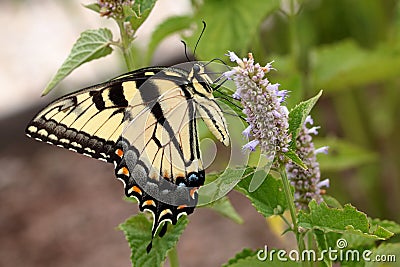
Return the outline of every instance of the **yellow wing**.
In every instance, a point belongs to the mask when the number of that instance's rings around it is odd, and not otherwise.
[[[26,129],[26,134],[38,140],[42,141],[72,150],[91,157],[106,161],[111,161],[110,156],[117,141],[126,125],[127,119],[125,115],[129,104],[137,93],[141,83],[162,69],[160,68],[145,68],[129,73],[105,83],[90,87],[68,95],[54,101],[37,114],[29,124]]]

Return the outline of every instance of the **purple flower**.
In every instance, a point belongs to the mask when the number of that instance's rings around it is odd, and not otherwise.
[[[259,143],[259,141],[257,140],[253,140],[247,143],[247,144],[243,146],[243,150],[246,150],[255,151],[255,149]]]
[[[326,154],[328,154],[328,151],[329,147],[327,146],[323,146],[323,147],[317,149],[316,148],[314,153],[317,154],[321,153]]]
[[[228,54],[226,54],[228,57],[229,55],[229,57],[232,62],[236,62],[239,65],[243,64],[243,62],[234,52],[228,51]]]
[[[318,189],[319,188],[324,187],[329,188],[330,184],[330,180],[329,179],[325,179],[321,181],[317,184]]]
[[[312,135],[318,134],[317,129],[320,127],[315,127],[307,128],[307,125],[313,125],[313,120],[309,115],[306,119],[304,124],[300,131],[296,141],[297,145],[296,152],[308,168],[307,171],[301,168],[293,162],[286,163],[286,170],[291,183],[295,189],[295,203],[298,209],[308,210],[308,203],[314,198],[318,203],[322,202],[322,194],[326,191],[321,187],[329,187],[329,179],[326,179],[320,182],[320,173],[319,164],[316,158],[316,154],[324,152],[327,152],[327,147],[323,147],[318,149],[315,149],[312,139]]]
[[[318,135],[318,131],[317,130],[321,127],[317,126],[314,126],[316,127],[309,128],[307,133],[310,134]]]
[[[247,138],[249,138],[251,134],[251,126],[249,126],[241,133]]]
[[[242,133],[247,137],[251,135],[254,139],[244,146],[244,148],[253,151],[259,143],[261,152],[267,156],[272,156],[276,155],[280,160],[283,159],[282,153],[287,152],[290,139],[288,132],[288,111],[286,107],[281,105],[287,94],[286,90],[279,91],[279,83],[272,84],[265,76],[272,69],[272,61],[263,67],[259,64],[254,62],[253,56],[250,52],[247,58],[240,59],[235,53],[229,51],[227,55],[232,62],[236,62],[238,66],[229,71],[225,72],[225,77],[234,81],[237,89],[233,96],[236,99],[240,99],[243,107],[243,112],[247,117],[246,119],[250,126]]]
[[[241,97],[239,92],[237,90],[232,96],[234,99],[239,100],[240,100]]]

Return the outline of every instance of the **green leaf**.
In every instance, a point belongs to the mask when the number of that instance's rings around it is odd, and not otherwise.
[[[292,149],[289,149],[289,151],[285,153],[284,152],[285,157],[289,159],[302,168],[306,170],[308,168],[299,157]]]
[[[103,57],[111,53],[112,49],[110,45],[112,41],[112,34],[109,29],[101,28],[103,29],[91,30],[87,30],[82,33],[80,37],[74,45],[69,55],[55,75],[46,87],[42,94],[45,95],[51,91],[59,82],[67,76],[74,70],[84,63]]]
[[[372,83],[385,82],[390,79],[397,78],[400,71],[400,52],[399,42],[387,42],[372,50],[359,47],[353,40],[345,40],[345,41],[321,47],[313,53],[312,58],[313,58],[311,76],[312,83],[311,88],[323,88],[328,93],[338,92],[342,90],[347,90],[359,86],[364,86]]]
[[[377,248],[372,250],[372,254],[370,256],[371,261],[367,261],[365,264],[365,267],[397,267],[399,266],[398,262],[400,258],[400,244],[398,243],[388,244],[390,243],[384,243],[386,244],[382,244]],[[376,257],[378,255],[381,261],[379,262]],[[385,259],[385,261],[381,260]]]
[[[376,239],[369,236],[361,235],[357,235],[350,233],[345,233],[340,235],[332,233],[327,233],[326,235],[330,246],[333,247],[335,246],[338,239],[341,238],[345,240],[348,244],[346,249],[355,249],[361,251],[375,247],[376,243]],[[399,233],[400,229],[400,226],[394,222],[385,220],[382,221],[378,219],[374,219],[368,218],[368,223],[369,221],[370,227],[369,232],[381,237],[385,236],[389,238],[395,233]]]
[[[151,233],[152,223],[146,218],[144,214],[137,214],[139,215],[133,216],[123,223],[119,225],[119,229],[123,231],[131,249],[131,259],[133,266],[139,267],[144,266],[160,266],[162,262],[164,262],[168,251],[176,246],[177,241],[188,223],[188,219],[185,217],[180,218],[175,226],[170,225],[169,229],[161,239],[159,236],[154,237],[151,251],[147,253],[146,249],[151,240]]]
[[[267,266],[276,267],[297,267],[301,266],[301,262],[296,262],[290,261],[287,257],[283,257],[280,254],[281,260],[276,253],[269,253],[273,250],[277,253],[278,249],[271,249],[267,248],[263,248],[263,252],[260,252],[260,250],[254,252],[248,249],[246,249],[239,253],[233,258],[228,261],[228,263],[224,264],[223,267],[263,267]],[[266,251],[268,254],[264,261],[262,257],[264,257]],[[258,258],[257,254],[261,255],[260,256],[261,260]],[[272,259],[271,257],[272,254]]]
[[[251,181],[251,175],[241,181],[235,188],[240,192],[244,194],[248,198],[249,198],[253,205],[259,213],[261,213],[264,217],[268,217],[273,215],[282,214],[287,208],[287,204],[285,195],[283,189],[282,181],[274,178],[269,174],[265,181],[261,184],[257,190],[253,192],[249,192],[249,188]]]
[[[157,0],[136,0],[133,5],[130,9],[135,13],[135,16],[131,16],[129,20],[130,23],[132,27],[132,29],[136,31],[143,23],[147,18],[152,10]],[[124,12],[126,12],[125,9]]]
[[[136,198],[132,197],[128,197],[124,196],[123,198],[124,200],[133,204],[137,204],[138,202]]]
[[[83,5],[84,7],[89,9],[97,13],[100,13],[101,8],[99,4],[97,3],[93,3],[91,4]]]
[[[255,35],[258,34],[260,24],[270,14],[274,11],[279,9],[280,5],[280,1],[276,0],[264,1],[252,1],[251,4],[241,0],[221,0],[217,1],[211,0],[204,0],[195,13],[193,21],[199,24],[199,29],[203,28],[200,23],[203,19],[207,24],[207,28],[198,47],[196,53],[201,58],[209,60],[216,57],[220,57],[227,53],[227,50],[236,51],[240,56],[250,51],[246,50],[250,47]],[[198,35],[194,33],[188,40],[189,47],[193,47],[198,39]]]
[[[369,219],[371,226],[378,226],[383,227],[389,231],[395,234],[400,234],[400,225],[395,222],[387,220],[382,220],[375,218],[376,219],[369,218]]]
[[[148,45],[147,56],[147,61],[150,62],[151,57],[159,44],[168,36],[179,31],[189,28],[190,25],[192,21],[192,18],[188,16],[176,16],[168,18],[159,25],[157,27],[154,31],[151,37],[151,39]]]
[[[206,181],[205,185],[201,186],[198,191],[199,197],[198,202],[198,206],[201,206],[209,204],[221,198],[233,189],[242,178],[246,172],[246,168],[242,168],[234,169],[228,168],[221,174],[207,175]]]
[[[225,217],[229,218],[230,219],[239,224],[243,224],[243,219],[237,212],[230,201],[228,197],[225,196],[210,204],[206,206],[217,212]]]
[[[320,164],[320,168],[324,170],[335,171],[340,171],[351,168],[358,167],[362,165],[369,164],[374,162],[378,159],[378,155],[376,153],[365,148],[360,147],[353,142],[349,142],[345,140],[341,140],[333,137],[327,138],[318,138],[314,139],[314,144],[316,148],[324,146],[329,146],[329,151],[328,155],[319,154],[317,157]]]
[[[367,216],[349,204],[346,204],[343,209],[330,208],[323,202],[318,205],[314,200],[309,204],[310,212],[306,214],[304,211],[300,211],[298,218],[298,223],[300,227],[312,230],[317,229],[326,233],[331,232],[346,234],[357,235],[375,240],[384,240],[394,235],[390,231],[379,229],[381,228],[371,229]]]
[[[324,201],[329,207],[342,209],[343,208],[339,201],[337,200],[333,197],[329,195],[326,195],[326,194],[322,196]]]
[[[291,134],[292,138],[292,140],[290,144],[290,148],[293,150],[297,149],[296,148],[296,139],[301,129],[304,124],[305,120],[316,103],[322,94],[322,89],[317,95],[310,99],[302,102],[297,105],[290,111],[289,116],[289,134]]]
[[[246,259],[246,258],[255,256],[257,252],[252,250],[248,248],[244,248],[241,252],[237,253],[233,258],[229,259],[227,263],[222,265],[222,267],[227,267],[237,263],[239,260]]]
[[[321,251],[328,251],[328,244],[327,242],[325,233],[323,231],[316,229],[313,231],[319,252],[321,253]],[[327,266],[332,266],[331,260],[326,256],[328,255],[324,255],[323,261],[326,267]]]

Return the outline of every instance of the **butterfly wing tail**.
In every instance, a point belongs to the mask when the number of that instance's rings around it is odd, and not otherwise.
[[[180,216],[192,214],[198,200],[197,192],[194,188],[177,186],[164,179],[156,180],[149,178],[150,168],[141,161],[139,153],[135,147],[130,145],[126,139],[122,138],[116,144],[113,159],[115,167],[115,173],[117,177],[123,184],[125,188],[125,193],[127,197],[134,197],[138,202],[140,211],[148,211],[153,214],[152,239],[155,237],[160,226],[164,225],[159,234],[161,237],[165,233],[168,221],[175,226]],[[152,247],[152,240],[146,249],[149,253]]]

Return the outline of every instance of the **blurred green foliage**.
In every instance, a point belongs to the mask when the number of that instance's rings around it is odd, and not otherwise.
[[[281,88],[291,90],[291,97],[287,100],[289,107],[316,94],[319,90],[324,89],[324,94],[312,112],[317,124],[321,125],[320,136],[327,136],[319,139],[318,144],[329,144],[332,154],[321,156],[322,163],[322,177],[330,177],[332,187],[327,191],[343,203],[350,202],[373,217],[379,217],[400,220],[400,142],[398,137],[400,110],[400,81],[398,77],[400,72],[400,6],[398,0],[356,0],[250,1],[206,0],[202,1],[192,0],[194,11],[190,16],[169,19],[159,26],[154,33],[150,47],[154,49],[165,36],[187,27],[188,21],[198,26],[191,37],[183,37],[187,42],[189,47],[194,47],[201,27],[201,19],[207,23],[207,28],[196,52],[197,58],[203,60],[222,58],[228,49],[234,51],[241,56],[246,56],[246,52],[252,52],[257,62],[265,63],[275,60],[274,66],[278,71],[272,73],[271,81],[281,83]]]

